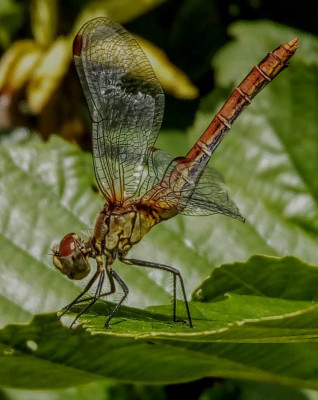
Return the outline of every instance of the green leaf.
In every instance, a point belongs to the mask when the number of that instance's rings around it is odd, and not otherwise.
[[[52,388],[71,386],[107,378],[128,383],[159,384],[174,383],[197,379],[207,376],[240,378],[284,384],[293,386],[318,389],[316,370],[318,323],[318,303],[274,299],[257,296],[230,295],[224,300],[213,304],[191,303],[195,328],[191,329],[181,323],[171,324],[167,307],[157,307],[156,312],[144,311],[123,307],[113,323],[112,329],[102,329],[107,304],[101,302],[83,318],[87,333],[82,329],[70,330],[62,328],[54,314],[36,316],[30,325],[10,325],[0,331],[1,363],[0,385],[29,388]]]
[[[85,208],[85,218],[95,215],[99,205],[96,197],[88,195],[87,188],[91,188],[93,178],[88,155],[82,153],[73,146],[56,138],[52,139],[50,147],[43,143],[34,135],[29,136],[26,130],[18,130],[7,138],[2,138],[0,149],[0,216],[1,224],[0,245],[2,252],[0,263],[1,279],[0,285],[1,297],[1,324],[14,321],[27,321],[31,314],[59,309],[77,293],[76,285],[59,275],[52,267],[50,253],[54,242],[64,235],[66,227],[73,225],[78,230],[86,229],[89,219],[81,220]],[[77,191],[73,192],[74,185],[77,185]]]
[[[0,47],[6,47],[9,45],[11,38],[16,31],[21,25],[23,20],[23,14],[26,14],[23,6],[13,0],[2,0],[0,4]]]
[[[6,400],[25,400],[29,399],[36,400],[81,400],[87,400],[91,399],[98,400],[104,400],[109,398],[104,396],[108,394],[111,384],[107,382],[98,381],[86,384],[85,384],[75,388],[64,388],[52,390],[37,390],[31,391],[32,390],[10,389],[2,389]]]
[[[318,270],[317,266],[311,266],[296,258],[291,257],[278,258],[274,257],[254,256],[246,262],[238,262],[231,264],[223,265],[219,268],[215,268],[209,277],[205,279],[198,289],[194,292],[193,297],[196,301],[202,301],[206,302],[217,301],[223,298],[224,294],[229,293],[248,295],[264,296],[279,299],[283,299],[307,301],[318,301]]]
[[[183,304],[179,302],[178,320],[181,322],[173,323],[171,316],[171,307],[163,306],[151,307],[148,312],[130,308],[122,308],[119,314],[112,321],[112,329],[105,329],[105,313],[107,316],[115,305],[101,302],[96,306],[91,308],[80,320],[85,328],[93,334],[100,334],[108,336],[120,336],[146,339],[163,338],[163,339],[172,338],[176,340],[205,343],[209,342],[280,343],[316,341],[317,331],[317,317],[318,307],[317,303],[296,301],[291,301],[254,296],[240,296],[232,294],[226,296],[225,300],[212,304],[190,303],[194,326],[192,330],[186,325],[186,321]],[[72,321],[81,308],[74,307],[68,317]]]
[[[245,268],[254,270],[258,266],[263,272],[261,278],[254,274],[255,283],[248,282],[246,271],[238,266],[223,266],[213,272],[210,280],[205,282],[200,294],[205,301],[209,300],[206,287],[214,281],[219,295],[209,297],[219,299],[222,292],[234,291],[231,279],[228,286],[222,275],[231,276],[229,270],[235,271],[237,281],[247,286],[260,289],[266,283],[275,281],[274,268],[278,271],[278,283],[289,268],[293,279],[285,283],[285,291],[270,288],[268,293],[263,289],[262,296],[231,294],[223,296],[223,300],[210,303],[190,302],[194,326],[192,330],[183,322],[171,323],[171,306],[152,307],[144,311],[123,306],[113,320],[111,329],[104,329],[105,320],[115,304],[100,301],[80,318],[84,329],[69,330],[62,327],[55,314],[36,316],[29,325],[9,325],[0,332],[1,361],[0,374],[0,386],[26,388],[54,388],[71,386],[107,378],[119,381],[147,384],[166,384],[198,379],[207,376],[256,380],[318,390],[318,381],[316,377],[316,360],[318,349],[318,303],[312,301],[318,290],[316,283],[317,273],[314,267],[309,266],[294,258],[290,257],[281,260],[271,257],[254,257]],[[178,303],[178,316],[181,321],[185,317],[184,304]],[[84,304],[73,308],[68,318],[72,319]],[[308,289],[308,282],[312,282],[312,287]],[[301,301],[298,295],[304,293]]]
[[[3,310],[1,314],[1,324],[27,321],[32,314],[60,309],[71,301],[80,290],[75,284],[57,271],[52,265],[52,249],[66,233],[73,232],[82,233],[92,227],[95,219],[104,202],[103,196],[97,193],[92,164],[91,155],[54,136],[48,143],[43,143],[34,135],[29,136],[26,130],[19,130],[2,139],[0,146],[0,189],[1,193],[0,204],[0,244],[2,251],[0,262],[1,279],[0,286],[2,299],[0,299]],[[156,282],[158,275],[158,271],[149,271],[145,268],[129,267],[117,262],[115,268],[119,267],[119,273],[129,285],[131,292],[130,303],[141,307],[151,304],[170,303],[171,295],[170,275],[168,274]],[[143,258],[152,260],[150,248]],[[166,240],[169,236],[169,229],[161,240]],[[80,282],[81,288],[86,283]],[[152,248],[158,246],[157,242]]]
[[[154,400],[165,400],[166,398],[164,388],[159,386],[147,386],[127,384],[121,384],[117,385],[112,382],[99,380],[99,381],[89,383],[72,388],[66,388],[50,390],[36,390],[2,389],[6,400],[59,400],[107,400],[118,399],[143,400],[153,399]]]

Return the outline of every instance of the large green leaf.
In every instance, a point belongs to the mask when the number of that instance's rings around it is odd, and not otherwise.
[[[272,343],[287,342],[316,341],[318,322],[317,315],[318,305],[315,301],[318,294],[318,267],[310,266],[293,257],[282,258],[255,256],[245,263],[236,263],[229,265],[224,265],[214,270],[210,276],[195,293],[194,298],[202,302],[192,302],[190,306],[192,315],[194,319],[194,329],[189,329],[186,325],[171,323],[171,306],[152,307],[147,311],[123,308],[120,315],[112,321],[114,329],[109,330],[104,328],[105,318],[115,305],[101,302],[79,319],[87,330],[95,334],[112,335],[139,338],[173,338],[177,340],[208,342],[229,342]],[[178,315],[180,320],[186,320],[184,305],[181,301],[178,305]],[[73,307],[71,315],[72,320],[84,305]]]
[[[230,295],[224,300],[211,304],[191,303],[195,328],[191,329],[182,323],[171,324],[168,307],[156,307],[156,311],[144,311],[123,307],[114,321],[111,329],[105,330],[103,325],[109,305],[101,302],[83,318],[84,328],[71,331],[62,327],[54,314],[36,316],[30,325],[9,325],[0,332],[1,357],[0,370],[0,384],[4,386],[31,388],[47,388],[71,386],[106,378],[111,378],[123,382],[162,384],[193,380],[206,376],[242,378],[308,388],[318,389],[317,370],[318,304],[310,301],[299,301],[256,296]],[[298,260],[290,260],[296,264]]]
[[[49,143],[43,143],[35,136],[28,136],[25,130],[19,130],[9,138],[3,139],[0,148],[0,188],[1,192],[0,205],[1,234],[0,238],[2,253],[0,261],[1,279],[0,285],[2,300],[1,323],[27,320],[31,314],[58,309],[70,302],[77,292],[75,284],[59,273],[52,265],[52,248],[67,232],[82,232],[90,229],[104,201],[101,195],[97,193],[93,173],[91,157],[73,146],[56,137],[51,139]],[[158,274],[145,270],[124,266],[119,272],[129,284],[131,291],[130,301],[141,306],[154,303],[170,302],[170,289],[169,276],[165,282],[166,286],[159,281],[155,283]],[[164,248],[164,238],[161,238],[161,248]],[[151,259],[149,249],[145,258]],[[170,230],[166,230],[166,241]]]
[[[291,257],[280,259],[272,257],[254,257],[244,266],[247,270],[259,267],[263,270],[261,276],[254,274],[254,280],[239,266],[225,265],[214,271],[209,279],[201,286],[200,295],[202,300],[219,299],[223,300],[210,303],[190,302],[194,326],[192,330],[183,322],[171,323],[171,307],[160,306],[145,310],[123,307],[113,320],[111,329],[104,329],[105,317],[111,311],[113,304],[100,301],[80,319],[84,327],[71,331],[58,324],[56,314],[40,315],[35,317],[30,325],[9,325],[0,332],[1,359],[0,376],[0,385],[7,387],[42,388],[65,387],[107,378],[115,379],[121,382],[166,384],[198,379],[207,376],[249,379],[306,388],[318,389],[316,356],[318,351],[318,303],[312,301],[317,295],[317,269]],[[225,274],[230,277],[235,273],[235,279],[248,294],[225,294],[240,290],[240,286],[222,278]],[[289,270],[293,279],[284,283],[284,291],[279,283]],[[181,301],[178,305],[178,315],[180,319],[185,318]],[[218,287],[218,296],[211,294],[208,288]],[[79,306],[73,308],[73,313],[79,312]],[[277,269],[277,278],[272,272]]]
[[[276,258],[272,257],[255,256],[246,262],[238,262],[220,267],[213,270],[211,274],[200,286],[194,293],[193,298],[198,301],[210,302],[222,299],[224,294],[228,292],[239,294],[262,296],[292,300],[313,301],[318,301],[318,268],[315,266],[311,266],[293,257]]]
[[[0,268],[1,272],[1,323],[27,320],[29,315],[58,308],[65,303],[66,298],[74,296],[77,291],[73,283],[57,276],[56,272],[51,268],[49,255],[53,242],[57,240],[57,235],[63,236],[65,229],[73,225],[75,229],[85,229],[86,225],[83,221],[98,209],[94,196],[89,195],[87,189],[93,183],[87,155],[65,142],[53,139],[50,146],[42,142],[34,136],[29,137],[24,130],[20,130],[9,138],[1,141],[0,154],[0,184],[1,254]],[[73,191],[75,181],[77,185],[77,191]]]

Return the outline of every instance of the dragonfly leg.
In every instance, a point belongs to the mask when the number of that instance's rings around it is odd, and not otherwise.
[[[108,317],[105,323],[105,328],[109,328],[109,324],[111,320],[117,312],[121,305],[128,295],[129,291],[129,290],[126,284],[125,283],[115,271],[111,269],[110,272],[110,277],[112,278],[113,284],[114,286],[114,279],[117,281],[123,290],[124,292],[124,294],[118,303],[112,311],[110,315]]]
[[[122,258],[121,261],[127,264],[159,269],[167,271],[173,274],[173,319],[175,323],[177,321],[176,314],[176,281],[178,276],[181,286],[183,296],[190,328],[193,328],[193,325],[191,316],[189,306],[187,299],[183,280],[182,276],[179,270],[170,266],[165,265],[151,262],[134,259],[126,259]]]
[[[80,316],[87,311],[90,307],[94,305],[100,296],[101,290],[103,286],[105,275],[105,271],[103,270],[100,274],[100,276],[96,291],[92,301],[77,314],[76,318],[75,318],[70,326],[70,328],[71,330],[73,326]]]
[[[113,276],[111,274],[112,270],[111,270],[110,266],[106,266],[106,270],[110,284],[110,290],[104,293],[99,294],[99,298],[107,296],[112,294],[115,293],[116,289]],[[75,303],[77,304],[89,301],[94,299],[95,297],[96,296],[92,296],[78,301]],[[82,295],[85,293],[81,294]]]
[[[96,299],[96,293],[95,296],[90,297],[77,301],[76,300],[76,304],[89,301],[91,300],[91,303],[86,307],[80,313],[73,322],[74,323],[78,318],[81,315],[97,301],[97,299],[115,293],[116,289],[115,284],[115,280],[118,282],[124,291],[124,296],[120,300],[107,319],[105,325],[106,328],[109,328],[110,321],[116,313],[127,296],[129,292],[129,290],[127,286],[115,271],[112,270],[110,266],[107,266],[106,269],[110,284],[110,290],[104,293],[100,293]],[[85,292],[84,291],[77,299],[82,296]],[[73,301],[71,305],[75,304]],[[64,310],[63,314],[66,312]]]
[[[83,291],[69,304],[68,304],[63,312],[59,317],[59,319],[68,312],[73,305],[77,304],[82,302],[84,300],[79,300],[82,296],[86,294],[100,275],[103,270],[103,264],[102,260],[97,260],[97,269],[95,273],[88,283],[87,284]]]

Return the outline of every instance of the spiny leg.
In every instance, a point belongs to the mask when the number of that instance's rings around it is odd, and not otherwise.
[[[186,295],[183,279],[180,271],[170,266],[165,265],[151,262],[138,260],[134,259],[126,259],[122,258],[121,261],[127,264],[159,269],[167,271],[172,273],[174,278],[173,285],[173,319],[175,323],[177,321],[176,314],[176,278],[178,277],[180,282],[186,310],[190,328],[193,328],[193,325],[189,307]]]
[[[109,328],[109,324],[111,320],[117,312],[123,302],[126,298],[129,292],[129,290],[126,284],[125,283],[115,271],[111,269],[110,271],[110,275],[113,281],[113,285],[114,283],[114,279],[117,281],[123,290],[124,292],[124,294],[120,300],[111,313],[108,317],[105,323],[105,327],[108,328]]]

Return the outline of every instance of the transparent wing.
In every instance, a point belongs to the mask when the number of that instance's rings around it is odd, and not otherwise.
[[[238,208],[234,202],[229,197],[221,175],[216,169],[207,166],[204,171],[198,183],[189,200],[182,204],[182,200],[180,203],[181,208],[180,213],[186,215],[209,215],[217,213],[223,214],[236,219],[243,221],[245,220],[240,213]],[[187,199],[184,195],[182,198]]]
[[[143,171],[149,157],[150,150],[156,139],[161,125],[164,107],[164,95],[160,84],[155,76],[151,66],[144,53],[136,41],[128,32],[115,22],[107,18],[97,18],[90,21],[83,26],[75,38],[73,52],[76,67],[88,105],[93,123],[93,154],[95,174],[99,186],[105,197],[111,202],[121,202],[126,198],[136,194],[143,178]]]
[[[198,183],[195,188],[191,184],[187,185],[183,185],[181,190],[176,189],[169,192],[159,200],[165,203],[170,204],[177,205],[179,214],[190,215],[209,215],[219,213],[244,221],[244,219],[240,213],[238,207],[229,197],[221,175],[216,169],[207,166],[204,171]],[[158,183],[163,181],[165,177],[169,176],[179,162],[174,157],[161,150],[154,149],[149,158],[148,165],[149,170],[147,178],[144,182],[146,192]]]

